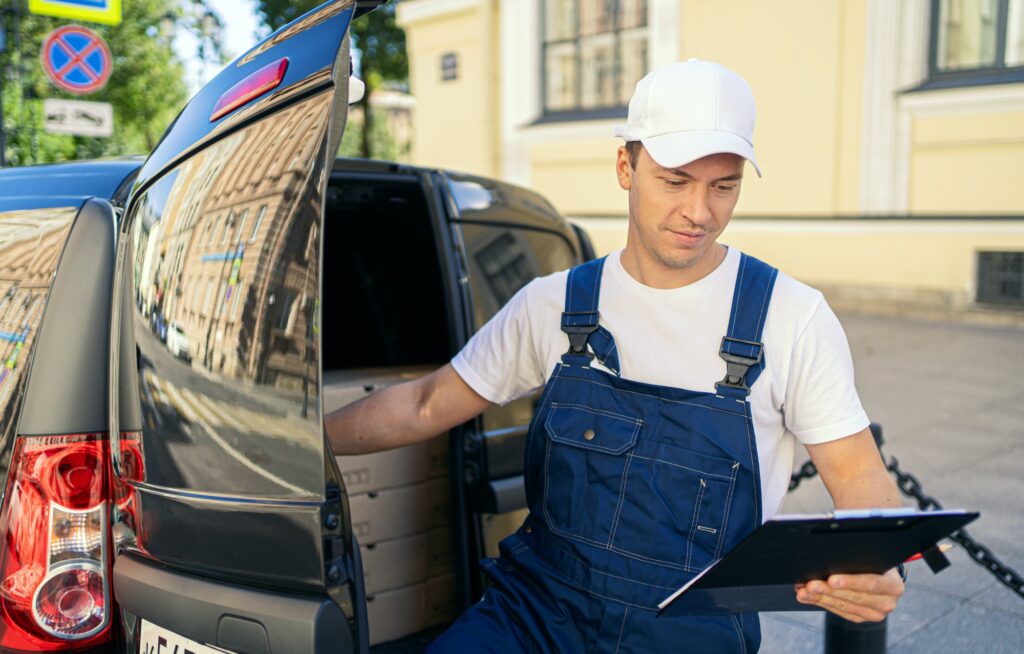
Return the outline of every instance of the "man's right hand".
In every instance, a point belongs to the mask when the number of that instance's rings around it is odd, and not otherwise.
[[[325,415],[325,428],[332,451],[337,455],[363,454],[405,446],[434,437],[477,416],[493,404],[478,394],[458,375],[449,363],[434,372],[419,379],[384,388],[357,402]]]

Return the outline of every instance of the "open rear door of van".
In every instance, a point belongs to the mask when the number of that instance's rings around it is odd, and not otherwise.
[[[111,408],[114,496],[114,597],[121,609],[126,652],[184,651],[305,652],[357,652],[366,649],[365,603],[357,547],[353,547],[346,495],[322,432],[320,308],[324,192],[347,116],[350,69],[348,30],[351,19],[375,3],[330,1],[276,32],[228,66],[190,101],[146,162],[133,189],[119,233],[112,328]]]

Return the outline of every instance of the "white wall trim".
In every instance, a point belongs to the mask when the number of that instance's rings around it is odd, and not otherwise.
[[[405,27],[413,23],[435,18],[449,14],[472,9],[480,6],[482,0],[406,0],[396,5],[396,21],[400,26]]]
[[[1024,109],[1024,85],[1011,84],[989,86],[963,87],[909,94],[900,97],[899,104],[900,108],[914,115],[942,115],[996,111],[1014,111]]]
[[[929,0],[912,0],[902,4],[902,14],[900,20],[900,33],[902,45],[898,63],[899,70],[898,89],[914,88],[926,79],[928,70],[929,28],[931,7]],[[910,180],[911,132],[912,123],[911,115],[901,107],[897,110],[895,165],[894,172],[894,191],[893,202],[890,211],[895,214],[908,213],[910,201]],[[897,105],[904,96],[897,95]]]
[[[499,5],[500,55],[500,175],[504,180],[523,185],[530,185],[531,175],[528,145],[521,135],[522,127],[534,121],[539,114],[540,101],[540,16],[541,0],[500,0]]]
[[[586,120],[529,125],[520,131],[520,137],[531,143],[547,143],[568,140],[598,139],[607,138],[611,143],[613,139],[621,145],[621,139],[616,139],[613,134],[615,124],[623,123],[625,119],[611,119],[609,120]]]
[[[680,59],[680,37],[679,33],[680,19],[680,0],[651,0],[648,6],[648,51],[649,57],[648,70],[652,70]]]
[[[983,217],[969,217],[962,221],[940,220],[902,220],[898,219],[874,220],[831,218],[821,220],[779,219],[745,219],[741,216],[736,216],[730,221],[726,235],[737,233],[789,233],[801,235],[824,234],[910,235],[915,236],[946,234],[967,234],[979,240],[995,236],[1024,236],[1024,217],[1020,220],[987,220]],[[625,225],[627,216],[590,216],[583,214],[569,214],[568,218],[590,229],[615,228]]]
[[[890,0],[869,0],[865,39],[865,55],[860,173],[859,206],[863,214],[904,214],[909,206],[910,116],[902,108],[900,90],[918,85],[927,75],[928,30],[930,10],[929,0],[907,0],[897,3]]]
[[[859,180],[859,209],[864,214],[889,213],[893,204],[895,177],[896,134],[897,110],[895,96],[898,89],[898,68],[892,64],[898,60],[900,33],[899,25],[900,5],[889,0],[869,0],[867,11],[863,89],[863,116],[861,128],[861,142]]]
[[[730,233],[745,232],[759,232],[807,234],[866,234],[893,235],[902,234],[918,236],[938,234],[966,234],[978,238],[984,238],[996,235],[1024,235],[1024,220],[1018,221],[986,220],[982,217],[978,218],[970,217],[962,221],[936,220],[863,220],[857,219],[793,220],[782,219],[774,220],[744,220],[740,217],[734,217],[728,227]]]

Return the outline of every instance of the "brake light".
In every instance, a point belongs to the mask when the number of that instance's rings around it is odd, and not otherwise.
[[[4,651],[73,651],[111,641],[110,562],[108,480],[109,443],[106,434],[80,434],[57,436],[19,436],[13,452],[2,514],[3,554],[0,563],[0,648]]]
[[[288,58],[283,58],[257,70],[233,86],[220,97],[215,105],[209,122],[214,122],[243,105],[278,86],[283,79],[289,63]]]

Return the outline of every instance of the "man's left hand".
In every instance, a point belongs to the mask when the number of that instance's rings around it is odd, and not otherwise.
[[[797,600],[805,604],[816,605],[855,623],[881,621],[894,609],[905,587],[898,572],[895,568],[882,575],[872,574],[840,574],[832,575],[826,580],[814,580],[796,586]]]

